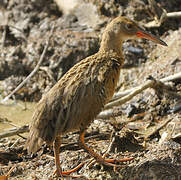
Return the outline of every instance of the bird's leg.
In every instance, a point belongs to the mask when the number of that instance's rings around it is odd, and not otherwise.
[[[60,136],[57,136],[53,144],[54,154],[55,159],[56,171],[57,176],[60,176],[62,173],[62,167],[61,169],[59,154],[60,152],[61,138]]]
[[[78,175],[72,176],[68,175],[70,174],[74,172],[75,172],[82,167],[85,163],[81,163],[76,167],[75,168],[68,171],[62,171],[62,169],[60,163],[59,153],[60,153],[61,137],[59,136],[57,136],[53,144],[54,153],[55,161],[56,169],[54,173],[55,174],[56,172],[57,176],[65,176],[74,177],[72,178],[82,177],[82,175]]]
[[[84,130],[80,132],[80,135],[79,139],[81,144],[86,151],[88,151],[88,153],[92,156],[99,162],[106,165],[115,167],[119,166],[120,168],[120,165],[112,164],[118,162],[123,162],[132,160],[134,158],[119,159],[120,160],[114,159],[104,159],[103,157],[96,153],[90,148],[85,144],[85,140],[84,136],[85,134],[85,130]]]

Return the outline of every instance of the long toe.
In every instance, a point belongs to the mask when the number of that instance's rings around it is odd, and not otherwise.
[[[102,164],[106,165],[107,166],[117,167],[122,168],[120,167],[125,167],[125,165],[120,165],[115,163],[118,163],[130,161],[134,159],[133,157],[121,159],[105,159],[106,155],[104,155],[100,158],[101,160],[102,161],[97,160],[93,159],[95,160],[91,159],[91,160],[88,164],[89,168],[90,167],[95,163],[98,161],[99,162]]]
[[[118,159],[105,159],[106,162],[111,163],[117,163],[130,161],[134,159],[133,157],[129,157],[131,158]]]
[[[56,169],[54,173],[55,176],[55,174],[59,177],[66,177],[79,178],[84,176],[82,175],[70,175],[70,174],[75,172],[79,170],[85,163],[85,162],[81,163],[79,165],[72,169],[68,171],[61,171],[60,169]]]

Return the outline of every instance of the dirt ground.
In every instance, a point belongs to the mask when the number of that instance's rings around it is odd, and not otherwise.
[[[92,0],[72,1],[69,5],[69,1],[62,1],[58,6],[54,1],[50,0],[45,1],[41,0],[1,0],[0,6],[0,99],[4,98],[13,90],[33,71],[41,56],[52,27],[54,27],[54,31],[50,39],[47,51],[39,70],[35,74],[19,91],[14,94],[13,99],[24,101],[37,102],[45,92],[46,92],[62,77],[65,72],[82,59],[98,51],[101,35],[107,23],[113,18],[120,15],[125,15],[137,21],[144,26],[147,23],[154,20],[155,16],[147,0],[126,1],[120,0],[102,0],[98,1]],[[85,161],[87,162],[73,175],[78,174],[84,176],[78,179],[113,179],[136,180],[181,180],[181,111],[179,107],[181,102],[181,77],[174,80],[165,82],[163,86],[152,89],[148,89],[136,96],[131,100],[120,107],[113,108],[117,115],[108,119],[96,119],[87,130],[86,139],[88,144],[101,154],[108,152],[108,157],[117,159],[122,158],[133,157],[134,159],[128,162],[120,163],[125,166],[116,168],[108,167],[95,163],[90,166],[88,161],[92,158],[78,146],[78,132],[68,134],[62,137],[62,144],[60,156],[63,170],[68,170]],[[120,91],[124,91],[132,88],[144,83],[150,77],[154,78],[158,80],[175,74],[181,72],[181,23],[180,18],[167,18],[160,26],[156,27],[147,28],[147,31],[159,36],[168,44],[168,47],[162,47],[146,40],[130,41],[124,43],[124,49],[125,63],[120,76]],[[52,148],[45,145],[42,148],[37,154],[31,156],[23,149],[26,140],[27,134],[21,134],[21,137],[17,136],[4,138],[0,138],[0,176],[6,175],[11,168],[15,167],[11,173],[9,179],[58,179],[53,175],[55,168],[53,153]],[[168,12],[175,12],[181,10],[181,5],[180,0],[159,0],[160,6]],[[0,113],[0,123],[3,123],[3,119]]]

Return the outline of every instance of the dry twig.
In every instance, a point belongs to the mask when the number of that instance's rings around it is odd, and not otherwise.
[[[2,48],[4,48],[6,38],[7,30],[7,26],[4,26],[3,30],[2,39]]]
[[[131,92],[127,95],[121,98],[111,102],[105,105],[104,109],[109,109],[113,107],[114,106],[118,106],[123,104],[133,98],[133,97],[141,92],[146,89],[154,86],[155,82],[154,80],[148,80],[147,82],[142,85],[137,87]]]
[[[6,132],[0,133],[0,139],[3,138],[12,136],[17,135],[21,133],[24,133],[29,131],[29,126],[27,125],[25,125],[19,128],[14,128]]]
[[[167,13],[167,12],[163,7],[162,8],[160,4],[155,2],[155,0],[148,0],[148,1],[150,5],[151,11],[152,11],[154,15],[154,19],[156,19],[146,24],[144,24],[145,27],[150,28],[156,27],[160,27],[161,25],[166,19],[171,18],[180,18],[181,16],[181,11],[177,12],[173,12]]]
[[[158,124],[151,132],[144,136],[144,139],[147,140],[148,138],[156,133],[161,129],[166,126],[169,122],[173,120],[172,118],[171,118],[167,120],[161,124]]]
[[[15,169],[16,165],[14,165],[8,172],[6,175],[0,176],[0,180],[8,180],[9,177],[12,171]]]
[[[3,103],[9,99],[11,97],[20,89],[24,86],[29,79],[31,79],[31,78],[38,70],[43,60],[49,45],[49,42],[54,30],[54,25],[51,30],[50,34],[46,42],[46,44],[42,53],[39,61],[33,71],[27,76],[25,80],[18,85],[12,92],[1,101],[1,103]]]
[[[117,106],[123,104],[131,99],[136,95],[143,91],[144,90],[148,88],[154,88],[156,84],[159,84],[159,82],[166,83],[164,82],[173,81],[179,79],[181,79],[181,72],[177,73],[173,75],[169,76],[165,78],[163,78],[157,81],[153,80],[149,80],[143,84],[134,88],[133,88],[129,90],[127,90],[123,92],[119,92],[114,95],[112,101],[105,105],[105,109],[109,109],[113,107],[113,106]],[[110,117],[110,112],[109,115]]]
[[[181,16],[181,11],[177,12],[171,12],[166,14],[167,18],[180,18]]]

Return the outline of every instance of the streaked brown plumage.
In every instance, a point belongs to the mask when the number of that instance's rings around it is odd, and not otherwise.
[[[166,45],[166,44],[158,38],[146,32],[142,29],[134,22],[125,17],[117,17],[107,26],[103,34],[99,51],[95,54],[81,61],[74,66],[63,76],[47,94],[45,94],[37,105],[35,112],[33,116],[33,120],[30,129],[30,134],[26,144],[29,153],[34,153],[41,147],[43,143],[51,144],[54,142],[55,161],[57,170],[57,175],[63,174],[60,167],[59,158],[60,136],[65,133],[77,130],[80,130],[80,140],[84,148],[99,161],[110,166],[111,164],[106,162],[103,158],[99,156],[84,144],[84,132],[87,127],[94,119],[102,109],[107,102],[111,99],[114,93],[117,83],[119,79],[121,66],[124,62],[122,52],[122,44],[124,40],[138,38],[143,38],[152,40],[159,44]]]

